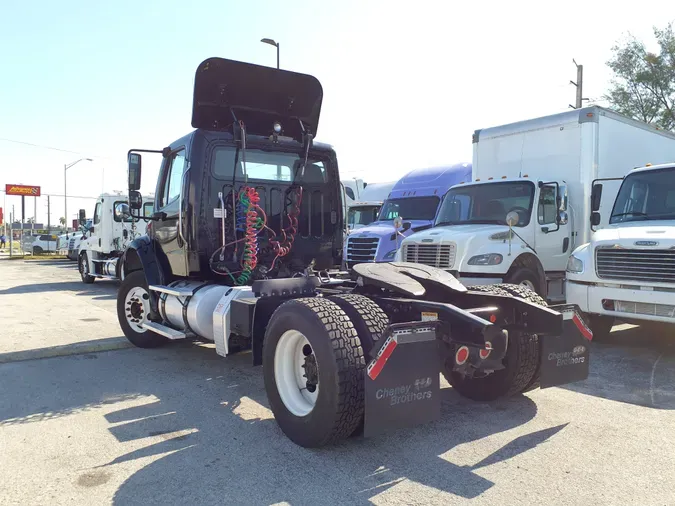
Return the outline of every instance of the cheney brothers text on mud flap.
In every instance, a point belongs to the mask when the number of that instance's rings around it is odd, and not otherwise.
[[[365,408],[364,437],[372,436],[389,430],[411,427],[440,419],[440,354],[435,325],[420,322],[416,324],[392,325],[391,330],[373,360],[369,363],[365,379]]]
[[[577,305],[557,305],[550,308],[563,314],[563,330],[560,336],[551,335],[540,336],[541,356],[541,365],[540,388],[546,388],[584,380],[588,378],[589,372],[589,348],[592,337],[592,332],[584,320]]]

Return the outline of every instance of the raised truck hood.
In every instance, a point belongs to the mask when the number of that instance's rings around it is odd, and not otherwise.
[[[302,142],[303,132],[300,122],[304,125],[304,129],[316,138],[323,94],[322,87],[319,81],[313,76],[221,58],[215,57],[204,60],[196,70],[193,102],[192,123],[193,128],[218,131],[231,129],[234,119],[233,114],[239,120],[244,121],[248,134],[267,136],[271,134],[274,122],[279,120],[283,129],[281,134]]]

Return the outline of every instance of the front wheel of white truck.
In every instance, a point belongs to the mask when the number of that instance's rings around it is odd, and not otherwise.
[[[287,437],[300,446],[311,448],[321,447],[349,437],[359,426],[364,414],[364,379],[366,363],[360,341],[352,322],[336,303],[320,298],[304,298],[285,302],[272,315],[266,331],[263,349],[263,373],[265,386],[270,406],[278,424]]]
[[[120,286],[117,297],[117,312],[120,325],[127,339],[136,346],[142,348],[154,348],[166,344],[167,338],[142,327],[143,323],[149,321],[150,307],[150,301],[148,285],[143,271],[133,271],[125,277]]]

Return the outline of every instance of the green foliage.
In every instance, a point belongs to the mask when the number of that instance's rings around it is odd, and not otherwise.
[[[675,131],[675,34],[672,23],[662,29],[654,28],[654,35],[659,48],[659,54],[649,52],[643,42],[631,36],[624,42],[613,47],[613,57],[607,63],[614,74],[610,88],[604,98],[610,103],[610,107],[621,114],[652,124],[662,129]]]

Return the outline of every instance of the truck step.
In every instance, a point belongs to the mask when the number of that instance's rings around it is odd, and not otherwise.
[[[189,288],[174,287],[170,287],[161,285],[150,285],[149,289],[156,292],[165,293],[177,297],[188,297],[193,295],[193,290]]]
[[[91,261],[95,263],[108,263],[116,261],[118,259],[92,259]]]
[[[155,322],[147,322],[142,324],[143,328],[150,330],[167,338],[173,340],[183,339],[187,337],[185,333],[171,328],[160,324]]]

